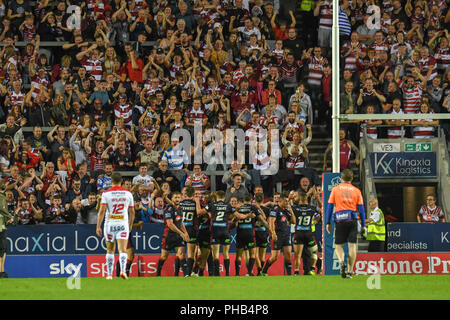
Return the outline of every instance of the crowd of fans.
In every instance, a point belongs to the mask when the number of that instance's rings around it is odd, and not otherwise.
[[[145,210],[161,211],[170,192],[191,184],[201,195],[210,191],[210,177],[203,171],[222,170],[227,172],[216,179],[216,188],[226,190],[228,198],[261,189],[267,197],[272,197],[276,181],[283,181],[283,190],[308,189],[317,183],[315,170],[306,171],[307,182],[300,184],[289,171],[308,168],[308,144],[312,138],[311,124],[326,124],[326,129],[331,129],[331,43],[332,1],[316,1],[210,0],[97,0],[39,1],[13,0],[0,2],[0,41],[3,45],[0,54],[0,170],[5,184],[8,203],[19,224],[48,223],[96,223],[95,210],[99,195],[111,186],[112,171],[140,171],[124,182]],[[340,98],[341,113],[413,113],[448,112],[450,104],[450,59],[448,27],[450,17],[447,1],[343,0],[340,6],[341,75]],[[190,131],[193,141],[195,124],[225,132],[229,128],[254,129],[257,133],[257,155],[243,164],[236,161],[228,165],[188,164],[188,159],[197,152],[196,146],[186,151],[172,133],[181,127]],[[365,127],[369,138],[406,136],[417,137],[433,137],[438,121],[420,120],[411,122],[412,130],[400,130],[408,120],[385,122],[391,126],[384,130],[376,126],[382,121],[363,121],[345,126],[340,140],[349,139],[349,149],[358,154],[357,145]],[[260,129],[279,129],[280,171],[278,177],[261,174],[269,165],[271,135],[259,136]],[[238,153],[236,141],[227,139],[224,147]],[[380,24],[373,23],[374,5],[380,8]],[[145,217],[147,222],[161,222],[162,216]],[[448,131],[448,123],[440,123]],[[340,161],[348,168],[349,161]]]

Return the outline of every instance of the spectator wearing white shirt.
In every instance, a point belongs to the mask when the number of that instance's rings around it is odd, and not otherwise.
[[[132,185],[140,184],[146,187],[150,187],[150,190],[153,190],[154,185],[152,176],[148,175],[148,168],[146,164],[142,162],[139,167],[139,175],[135,176],[132,180]]]

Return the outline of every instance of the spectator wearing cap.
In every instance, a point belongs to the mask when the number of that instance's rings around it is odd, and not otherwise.
[[[141,58],[143,61],[150,55],[151,51],[151,47],[145,45],[145,43],[149,37],[147,33],[143,31],[140,31],[137,36],[137,40],[133,45],[133,49],[136,53],[138,58]]]

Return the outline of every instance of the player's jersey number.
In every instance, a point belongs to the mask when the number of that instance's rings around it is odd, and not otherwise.
[[[311,222],[311,217],[309,216],[299,216],[297,222],[298,220],[297,225],[302,226],[310,226]]]

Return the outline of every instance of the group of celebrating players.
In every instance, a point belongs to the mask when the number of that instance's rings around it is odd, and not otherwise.
[[[180,192],[172,192],[170,202],[164,209],[164,232],[161,245],[161,253],[157,268],[157,276],[161,276],[162,269],[172,250],[176,252],[174,275],[179,276],[180,267],[184,276],[203,276],[206,269],[209,276],[220,276],[220,246],[222,251],[225,275],[230,277],[230,247],[232,240],[229,230],[236,228],[235,276],[240,275],[241,264],[244,257],[248,276],[254,276],[255,265],[258,276],[267,275],[270,266],[278,260],[280,253],[284,255],[284,272],[288,275],[292,275],[292,241],[294,252],[294,276],[299,274],[300,260],[303,254],[303,266],[304,274],[315,275],[318,248],[314,236],[314,225],[321,220],[320,206],[309,205],[311,193],[296,191],[281,194],[275,193],[271,202],[264,202],[263,194],[246,195],[242,198],[232,197],[227,202],[224,190],[212,192],[203,196],[197,194],[192,186],[184,186]],[[133,199],[130,192],[121,186],[122,180],[120,173],[116,172],[112,176],[113,187],[103,193],[97,223],[97,235],[102,236],[101,226],[104,218],[103,235],[107,243],[107,279],[112,279],[113,271],[115,243],[117,239],[119,254],[119,260],[117,264],[117,272],[123,279],[128,279],[131,261],[126,249],[132,246],[129,235],[136,218]],[[271,256],[266,260],[266,250],[270,242]],[[295,232],[293,240],[291,234],[291,225]]]

